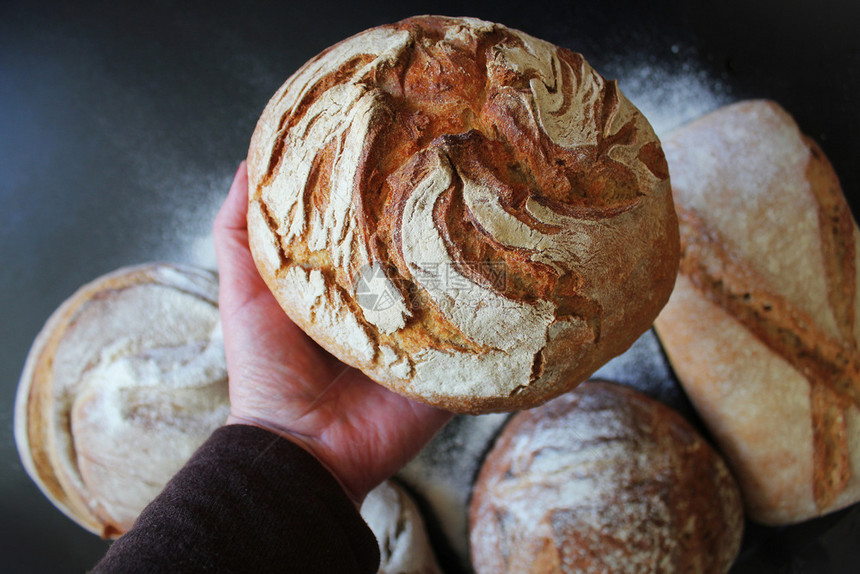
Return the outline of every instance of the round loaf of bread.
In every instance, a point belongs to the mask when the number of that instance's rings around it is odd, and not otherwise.
[[[406,491],[391,480],[387,480],[371,491],[363,501],[360,511],[362,517],[368,525],[379,543],[380,555],[380,564],[377,574],[442,574],[438,564],[425,528],[424,522],[418,507]]]
[[[616,384],[591,381],[539,408],[514,415],[485,460],[474,488],[470,508],[470,540],[473,565],[477,573],[533,572],[576,573],[727,572],[738,552],[743,531],[743,511],[738,487],[721,458],[680,415],[661,403],[631,389]]]
[[[33,343],[18,388],[15,416],[15,435],[18,451],[26,471],[43,492],[61,511],[87,529],[106,538],[122,534],[213,430],[225,422],[229,408],[226,370],[217,301],[219,284],[215,273],[187,266],[153,264],[119,269],[80,288],[53,313]]]
[[[260,273],[288,315],[327,350],[395,391],[430,404],[460,412],[504,411],[534,406],[575,386],[610,358],[627,349],[649,327],[671,292],[678,265],[678,230],[662,148],[647,120],[620,92],[615,82],[606,81],[578,54],[505,27],[480,20],[424,16],[368,30],[323,51],[292,75],[267,104],[254,132],[248,156],[250,245]]]

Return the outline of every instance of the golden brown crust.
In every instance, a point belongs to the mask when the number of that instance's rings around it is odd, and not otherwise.
[[[606,382],[588,381],[570,393],[533,410],[516,414],[505,428],[485,460],[473,491],[470,507],[470,537],[473,566],[477,572],[711,572],[727,572],[739,550],[743,526],[743,511],[737,486],[721,458],[680,415],[660,403],[628,388]]]
[[[520,409],[543,402],[575,385],[647,330],[672,288],[677,267],[677,228],[664,157],[653,129],[616,86],[597,75],[581,56],[496,24],[470,19],[418,17],[366,31],[328,49],[297,71],[271,99],[258,122],[249,151],[249,229],[251,248],[262,276],[288,314],[327,350],[401,394],[451,410],[474,412]]]
[[[812,139],[804,136],[803,141],[809,149],[811,155],[807,168],[806,177],[817,202],[822,255],[825,262],[828,292],[828,301],[838,325],[840,336],[848,345],[856,348],[856,338],[854,333],[857,292],[856,242],[850,240],[856,228],[856,224],[841,188],[838,178],[832,166],[822,150]]]
[[[19,455],[29,475],[54,505],[81,526],[108,539],[127,530],[143,505],[160,487],[149,483],[167,472],[189,449],[185,443],[201,440],[199,426],[214,415],[220,424],[226,416],[226,378],[217,309],[217,277],[211,271],[167,264],[149,264],[119,269],[82,286],[53,313],[32,344],[16,395],[15,436]],[[153,440],[161,445],[155,454],[148,451]],[[167,383],[171,372],[183,382]],[[220,370],[225,377],[209,381]],[[204,395],[202,411],[197,392]],[[128,450],[127,444],[135,444],[134,451]]]
[[[769,523],[794,522],[833,510],[860,498],[860,482],[856,477],[860,454],[853,454],[860,437],[851,437],[850,422],[860,414],[860,355],[856,345],[857,230],[834,171],[820,149],[801,133],[787,113],[772,102],[745,102],[719,110],[670,135],[667,143],[681,228],[681,275],[672,298],[657,322],[657,329],[682,383],[722,445],[737,472],[753,519]],[[742,384],[746,401],[775,414],[757,417],[737,406]],[[809,425],[804,432],[786,430],[789,425]],[[728,331],[741,339],[726,341]],[[778,385],[787,387],[781,397]]]
[[[51,386],[40,381],[49,381],[53,364],[52,357],[59,342],[58,334],[65,319],[78,306],[68,299],[48,320],[30,350],[17,391],[15,421],[15,435],[18,452],[26,471],[50,501],[65,514],[92,532],[102,532],[102,525],[83,501],[72,493],[67,492],[60,476],[55,472],[51,454],[51,426],[48,421],[52,402]]]

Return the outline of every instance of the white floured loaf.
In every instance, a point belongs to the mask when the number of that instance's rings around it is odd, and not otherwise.
[[[743,529],[743,510],[737,484],[720,456],[676,411],[632,389],[607,382],[587,381],[573,391],[538,408],[515,414],[488,454],[475,485],[470,506],[470,544],[473,567],[478,574],[541,573],[727,573],[740,548]]]
[[[681,270],[674,294],[656,323],[660,339],[682,385],[713,434],[739,480],[751,519],[774,525],[794,523],[842,508],[860,500],[860,320],[860,297],[856,296],[860,266],[860,235],[834,171],[821,149],[802,133],[788,113],[772,101],[747,101],[719,109],[670,134],[665,144],[681,226],[682,248]]]
[[[409,494],[394,482],[389,480],[384,482],[369,493],[363,502],[360,511],[362,517],[371,529],[379,544],[380,558],[379,574],[442,574],[438,564],[427,534],[421,513]]]
[[[521,409],[543,402],[577,385],[607,360],[627,349],[650,325],[674,286],[678,255],[677,225],[662,148],[649,123],[612,82],[602,79],[580,55],[504,26],[474,19],[424,16],[370,29],[329,48],[300,68],[269,101],[257,125],[248,154],[250,245],[260,273],[288,315],[327,350],[398,393],[449,410],[472,413]]]
[[[80,288],[54,312],[37,337],[28,356],[18,389],[15,417],[15,436],[19,454],[29,475],[56,506],[77,523],[104,537],[114,537],[128,529],[144,506],[149,503],[214,429],[225,422],[229,408],[226,370],[217,301],[218,283],[216,274],[196,268],[163,264],[155,264],[119,269]]]

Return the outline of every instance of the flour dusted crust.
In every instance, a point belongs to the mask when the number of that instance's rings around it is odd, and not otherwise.
[[[379,543],[380,559],[379,574],[442,574],[430,543],[420,511],[408,493],[393,481],[387,480],[370,492],[365,499],[360,510],[361,515],[370,528]]]
[[[474,488],[470,508],[470,543],[473,567],[477,573],[531,572],[535,573],[672,572],[684,573],[727,572],[736,556],[742,539],[743,512],[739,490],[724,461],[681,416],[666,406],[631,389],[613,383],[588,381],[569,393],[535,409],[516,414],[503,431],[484,462]]]
[[[788,113],[772,101],[749,101],[722,108],[670,134],[666,147],[681,224],[682,250],[681,273],[673,296],[656,323],[661,341],[684,388],[719,443],[740,482],[750,518],[773,525],[794,523],[842,508],[860,500],[860,359],[857,343],[860,332],[860,300],[857,296],[860,236],[833,169],[819,147],[802,133]]]
[[[250,246],[261,274],[288,315],[333,354],[401,394],[454,411],[482,412],[530,407],[572,388],[610,358],[628,348],[649,326],[671,291],[677,268],[677,227],[662,148],[647,121],[612,82],[605,81],[577,54],[497,24],[466,18],[418,17],[365,31],[326,50],[299,69],[269,101],[254,132],[248,156]]]
[[[218,284],[215,273],[191,267],[160,264],[121,268],[80,288],[54,312],[37,337],[28,356],[16,396],[15,436],[19,454],[30,477],[59,509],[88,530],[107,538],[126,531],[140,512],[228,414],[227,379],[217,304]]]

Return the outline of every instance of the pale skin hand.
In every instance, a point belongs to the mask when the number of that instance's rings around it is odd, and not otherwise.
[[[285,315],[259,274],[249,251],[247,226],[248,186],[246,166],[244,161],[237,171],[229,193],[216,218],[213,229],[220,277],[220,307],[229,380],[231,411],[227,424],[249,424],[267,429],[295,442],[310,452],[335,475],[353,501],[359,503],[371,489],[393,474],[414,456],[451,417],[449,413],[406,399],[373,382],[362,373],[339,362],[315,343]]]

